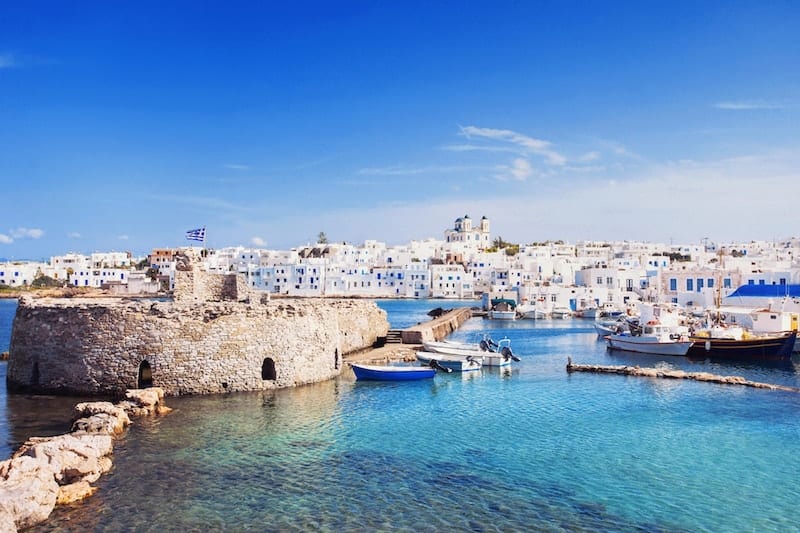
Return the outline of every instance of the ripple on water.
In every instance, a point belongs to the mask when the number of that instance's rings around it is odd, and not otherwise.
[[[100,480],[98,494],[81,505],[57,510],[49,523],[33,530],[42,531],[503,531],[796,531],[797,473],[800,469],[800,395],[724,387],[702,383],[565,373],[566,356],[582,362],[620,364],[584,325],[568,324],[500,326],[471,321],[458,333],[467,337],[491,326],[495,339],[507,334],[522,360],[510,372],[486,369],[468,376],[438,376],[432,380],[405,384],[357,383],[348,375],[336,381],[293,390],[206,398],[178,398],[168,401],[176,410],[167,418],[139,420],[115,448],[115,470]],[[796,381],[796,375],[773,369],[743,369],[762,373],[762,381]],[[673,359],[675,367],[697,370],[708,366]],[[718,371],[732,375],[737,366]]]

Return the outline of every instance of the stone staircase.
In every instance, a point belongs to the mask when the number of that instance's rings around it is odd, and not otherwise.
[[[388,330],[386,338],[386,344],[397,344],[402,343],[402,330]]]

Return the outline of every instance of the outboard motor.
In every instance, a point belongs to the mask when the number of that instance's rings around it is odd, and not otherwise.
[[[434,369],[438,371],[442,371],[448,373],[452,372],[452,369],[444,367],[437,361],[433,359],[429,362],[429,366]]]
[[[509,358],[516,362],[522,361],[521,360],[521,359],[513,354],[509,346],[504,346],[501,350],[501,354],[503,355],[505,359],[509,359]]]

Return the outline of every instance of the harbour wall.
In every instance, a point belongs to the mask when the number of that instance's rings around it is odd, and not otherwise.
[[[187,253],[177,259],[174,297],[169,301],[138,300],[119,298],[20,298],[13,325],[6,382],[10,391],[100,395],[119,395],[130,389],[160,387],[168,395],[199,394],[284,388],[332,379],[344,370],[343,357],[370,348],[389,331],[386,313],[372,301],[341,299],[284,299],[271,301],[269,295],[251,290],[242,275],[204,272],[197,257]]]

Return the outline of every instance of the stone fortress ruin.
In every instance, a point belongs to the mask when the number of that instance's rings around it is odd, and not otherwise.
[[[343,356],[371,348],[388,330],[386,314],[371,301],[344,299],[270,299],[268,294],[250,290],[243,275],[210,273],[202,269],[202,263],[189,251],[179,259],[172,300],[120,298],[21,298],[13,326],[7,376],[8,390],[71,394],[118,395],[131,388],[161,387],[167,395],[201,394],[283,388],[331,379],[343,372]]]

